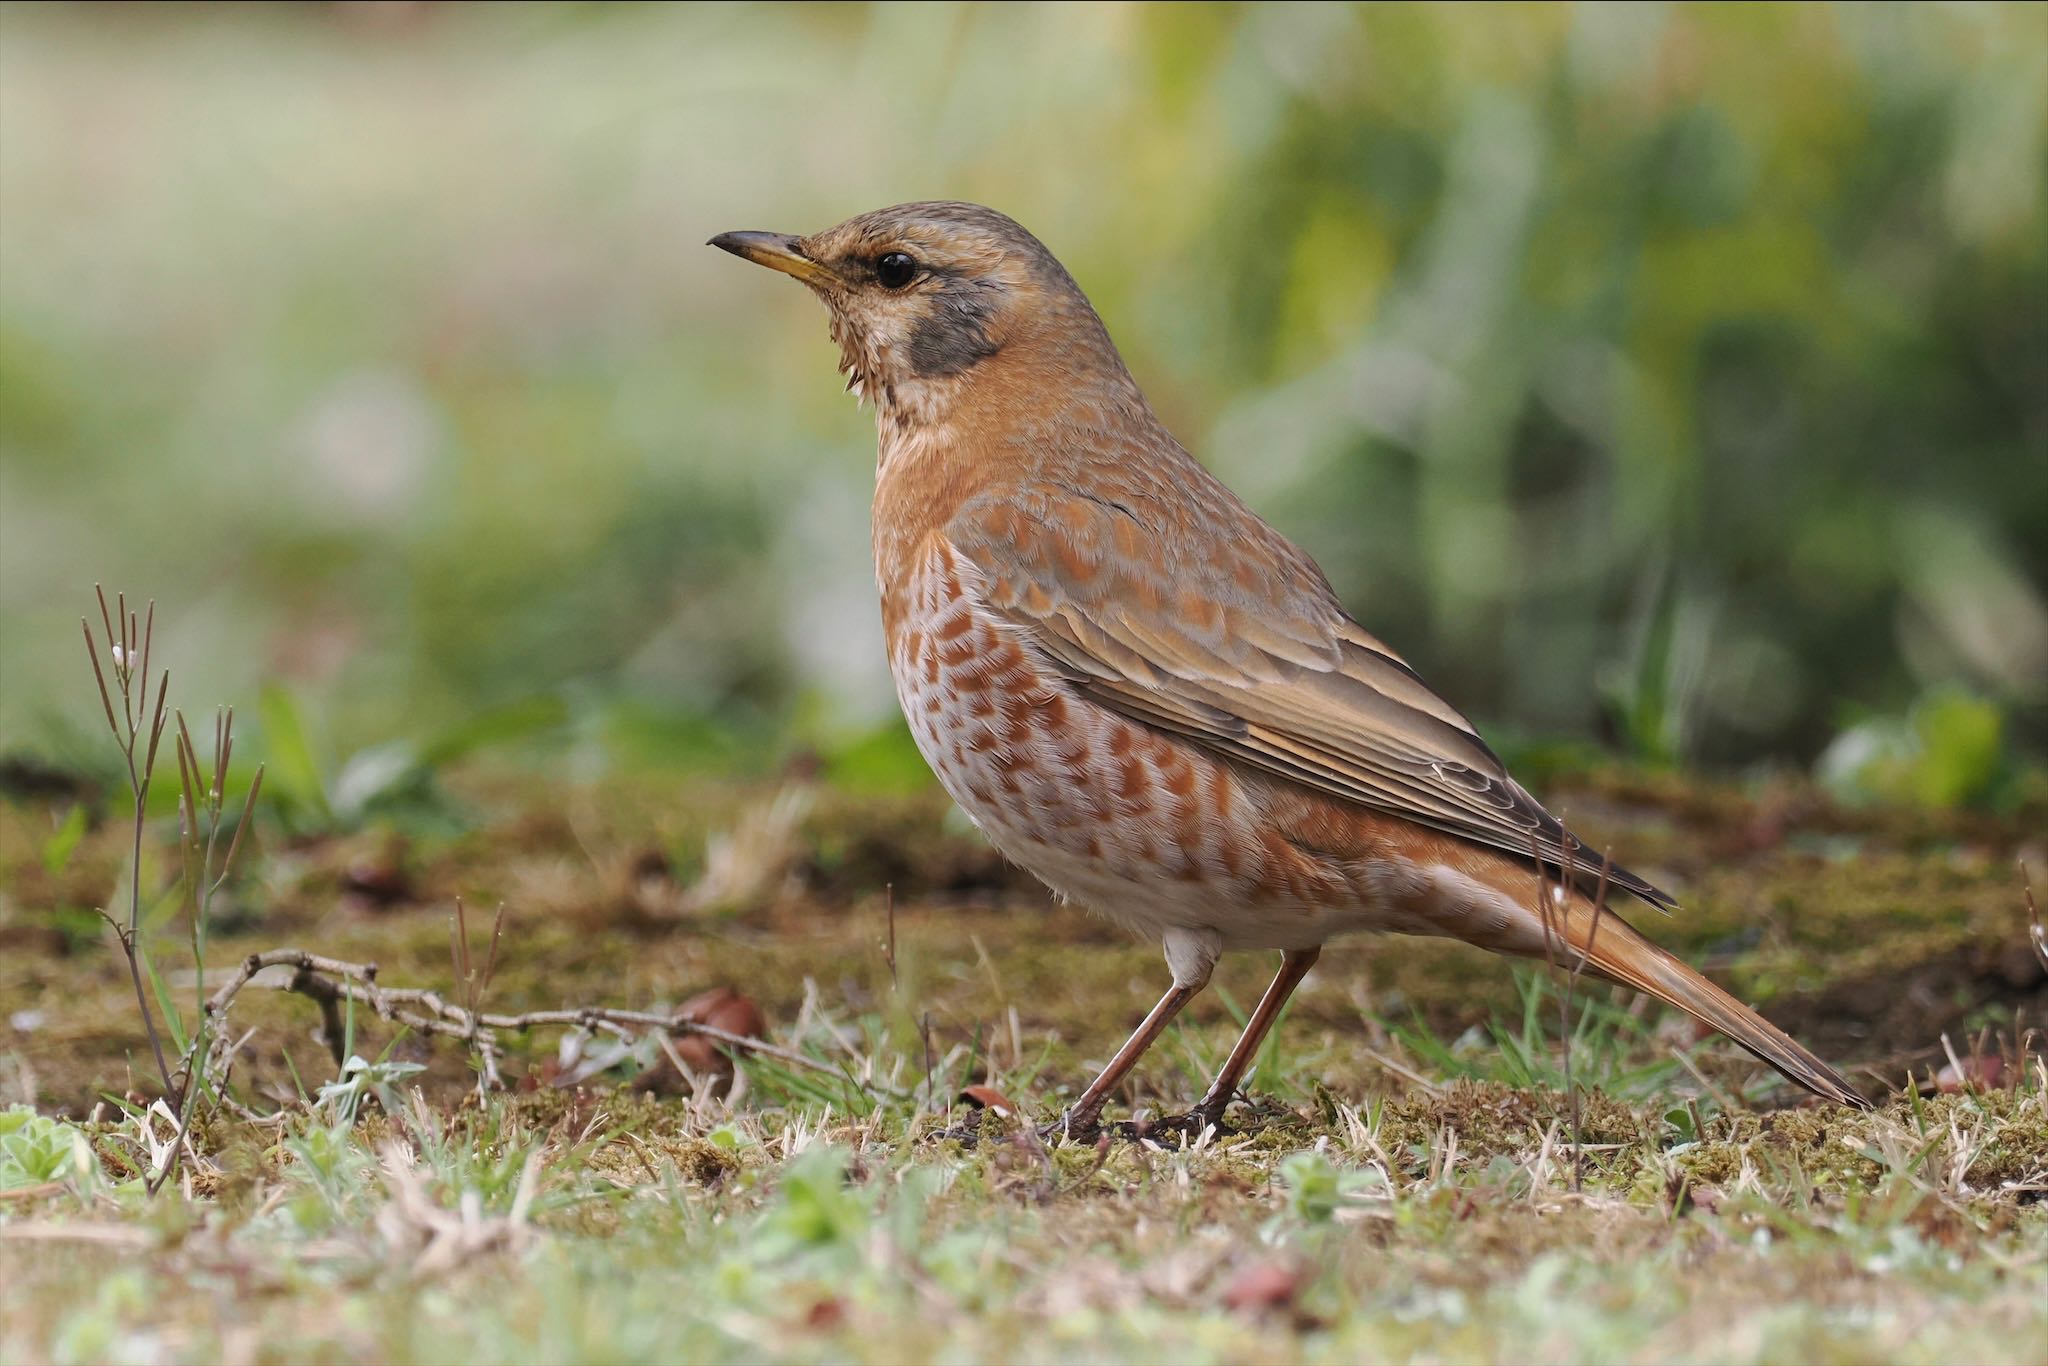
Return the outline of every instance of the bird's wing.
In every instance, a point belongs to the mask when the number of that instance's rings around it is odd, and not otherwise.
[[[1465,718],[1433,692],[1397,655],[1347,617],[1314,564],[1215,483],[1197,474],[1198,488],[1177,490],[1174,498],[1107,499],[1098,493],[1045,487],[967,501],[944,531],[955,551],[979,570],[982,605],[1057,665],[1077,690],[1117,711],[1292,782],[1543,864],[1593,891],[1601,862],[1515,781]],[[1606,883],[1662,908],[1676,904],[1668,894],[1623,869],[1609,868]]]

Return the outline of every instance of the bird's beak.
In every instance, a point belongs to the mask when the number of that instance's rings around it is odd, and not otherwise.
[[[807,284],[824,284],[836,278],[826,267],[806,256],[800,249],[800,239],[791,235],[760,231],[737,231],[718,234],[707,243],[757,264],[788,274]]]

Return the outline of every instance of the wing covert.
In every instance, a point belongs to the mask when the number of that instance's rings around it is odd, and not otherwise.
[[[1128,506],[1056,487],[966,502],[945,532],[956,552],[979,570],[985,609],[1015,628],[1084,694],[1123,714],[1294,783],[1564,871],[1590,893],[1599,876],[1598,860],[1510,776],[1468,721],[1432,691],[1399,657],[1346,616],[1314,563],[1240,505],[1208,509],[1198,497],[1178,501],[1193,513],[1233,513],[1237,535],[1221,538],[1148,517],[1170,505],[1152,499]],[[1611,868],[1607,883],[1662,908],[1675,904],[1669,895],[1626,870]]]

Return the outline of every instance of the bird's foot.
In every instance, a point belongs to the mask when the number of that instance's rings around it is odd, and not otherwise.
[[[1199,1141],[1206,1132],[1213,1138],[1233,1136],[1242,1131],[1224,1121],[1222,1106],[1199,1106],[1185,1113],[1162,1117],[1103,1123],[1097,1114],[1077,1114],[1071,1111],[1035,1130],[1036,1137],[1048,1147],[1068,1143],[1090,1147],[1105,1139],[1133,1143],[1151,1142],[1162,1145]],[[998,1120],[991,1120],[991,1112],[984,1111],[971,1114],[964,1123],[933,1131],[925,1136],[926,1141],[956,1141],[971,1149],[985,1139],[996,1139],[1012,1132]]]
[[[1237,1132],[1223,1122],[1220,1111],[1199,1108],[1179,1115],[1102,1124],[1096,1117],[1067,1115],[1038,1129],[1038,1137],[1049,1145],[1061,1142],[1093,1144],[1106,1139],[1134,1143],[1150,1142],[1164,1144],[1198,1140],[1206,1130],[1219,1137]]]
[[[967,1122],[932,1130],[924,1134],[919,1141],[929,1143],[938,1143],[954,1141],[969,1149],[977,1147],[983,1136],[977,1117]]]
[[[1222,1107],[1198,1107],[1182,1114],[1128,1122],[1117,1127],[1120,1136],[1135,1142],[1149,1141],[1164,1146],[1183,1141],[1196,1142],[1207,1132],[1213,1139],[1233,1135],[1238,1132],[1223,1121]]]
[[[992,1110],[970,1110],[960,1123],[932,1130],[922,1136],[921,1141],[935,1143],[956,1140],[963,1148],[972,1149],[984,1142],[999,1142],[1015,1133],[1015,1124],[1004,1115]]]
[[[1079,1115],[1070,1111],[1055,1120],[1036,1129],[1037,1137],[1048,1146],[1069,1142],[1082,1145],[1093,1144],[1115,1127],[1107,1129],[1100,1123],[1098,1114]]]

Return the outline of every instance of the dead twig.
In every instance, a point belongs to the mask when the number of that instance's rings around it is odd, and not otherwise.
[[[1567,977],[1560,1017],[1567,1023],[1564,1038],[1564,1070],[1569,1102],[1572,1139],[1572,1190],[1578,1194],[1583,1188],[1581,1100],[1572,1072],[1572,1044],[1574,1035],[1570,1030],[1569,1021],[1578,983],[1596,943],[1601,923],[1606,912],[1605,903],[1614,862],[1610,851],[1603,851],[1601,866],[1592,903],[1592,919],[1584,949],[1575,960]]]
[[[451,921],[451,959],[456,986],[462,1000],[462,1009],[471,1017],[471,1034],[467,1041],[480,1060],[479,1090],[489,1090],[501,1084],[496,1065],[495,1049],[485,1047],[479,1038],[475,1022],[484,996],[494,978],[503,931],[505,908],[501,901],[495,914],[486,960],[481,969],[475,967],[470,949],[466,907],[459,895],[455,900],[455,914]]]
[[[2048,930],[2044,930],[2042,916],[2031,885],[2029,871],[2024,860],[2019,860],[2018,868],[2022,881],[2023,894],[2029,918],[2029,935],[2033,950],[2044,969],[2048,971]]]
[[[919,1026],[925,1064],[925,1100],[920,1106],[920,1111],[926,1108],[935,1108],[934,1097],[934,1079],[935,1065],[932,1045],[930,1012],[921,1013]],[[951,1106],[949,1102],[947,1122],[949,1128],[951,1121]]]
[[[1715,1101],[1723,1114],[1735,1114],[1740,1108],[1729,1094],[1709,1078],[1686,1051],[1672,1046],[1669,1053]],[[1694,1118],[1695,1130],[1699,1132],[1699,1120]]]
[[[1570,899],[1577,889],[1575,857],[1577,846],[1567,838],[1556,886],[1548,884],[1548,866],[1543,860],[1537,838],[1532,831],[1532,853],[1535,857],[1538,910],[1543,929],[1546,962],[1554,981],[1562,982],[1558,989],[1559,1032],[1563,1078],[1571,1140],[1572,1191],[1579,1194],[1583,1188],[1582,1106],[1574,1073],[1574,1030],[1572,1015],[1577,985],[1597,942],[1613,867],[1611,851],[1603,852],[1597,883],[1592,898],[1592,920],[1583,949],[1572,950],[1567,933],[1571,910]],[[1559,963],[1558,949],[1564,949],[1569,964]]]
[[[1571,849],[1568,840],[1565,845],[1565,861],[1560,865],[1558,880],[1553,888],[1548,879],[1548,865],[1544,862],[1538,833],[1532,829],[1530,835],[1532,856],[1535,860],[1537,913],[1542,926],[1545,961],[1559,1004],[1559,1032],[1567,1105],[1571,1112],[1574,1154],[1573,1170],[1576,1190],[1578,1137],[1575,1089],[1572,1084],[1572,1042],[1568,967],[1559,961],[1559,948],[1570,949],[1564,933],[1569,914],[1568,898],[1572,880]]]
[[[267,968],[284,967],[293,971],[281,988],[321,1003],[331,1051],[340,1048],[338,1005],[351,999],[359,1001],[381,1018],[423,1033],[456,1039],[476,1049],[483,1064],[487,1087],[500,1088],[498,1034],[550,1027],[579,1028],[606,1032],[624,1040],[634,1040],[637,1031],[655,1031],[667,1036],[697,1035],[736,1050],[768,1057],[795,1068],[845,1077],[842,1070],[796,1051],[668,1013],[589,1006],[508,1014],[474,1010],[457,1005],[430,989],[386,986],[379,982],[377,965],[336,959],[293,948],[279,948],[247,956],[234,976],[207,1001],[208,1016],[222,1021],[236,996]]]
[[[885,962],[890,972],[892,992],[900,988],[896,947],[896,919],[892,882],[885,885],[885,910],[887,922],[887,936],[883,949]]]
[[[509,1212],[503,1216],[487,1214],[473,1195],[465,1195],[455,1209],[447,1208],[433,1196],[427,1173],[398,1145],[388,1143],[381,1151],[382,1176],[390,1199],[378,1210],[376,1225],[390,1252],[409,1261],[414,1274],[429,1277],[453,1270],[488,1254],[519,1252],[537,1236],[530,1215],[538,1191],[542,1153],[537,1147],[527,1155]]]
[[[0,1241],[71,1243],[95,1245],[130,1251],[145,1251],[157,1242],[159,1235],[153,1231],[126,1224],[93,1223],[65,1220],[61,1221],[23,1221],[0,1226]]]
[[[1443,1086],[1382,1052],[1368,1047],[1362,1050],[1367,1058],[1383,1068],[1400,1076],[1430,1095],[1443,1094]]]
[[[67,1189],[66,1183],[62,1181],[48,1181],[37,1184],[0,1191],[0,1204],[15,1201],[27,1201],[62,1192]]]

